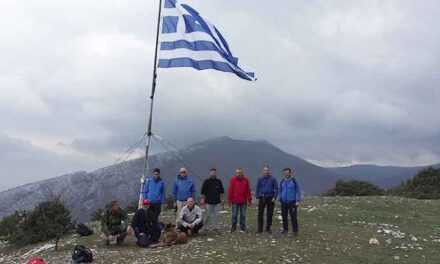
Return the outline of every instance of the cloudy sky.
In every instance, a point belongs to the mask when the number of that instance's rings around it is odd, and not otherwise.
[[[155,113],[155,132],[178,146],[184,146],[201,140],[224,135],[246,139],[265,139],[287,151],[322,165],[365,163],[408,165],[436,163],[440,161],[440,119],[439,115],[440,87],[440,5],[440,1],[376,0],[283,0],[275,1],[249,0],[186,0],[221,30],[241,62],[256,71],[259,80],[253,83],[241,80],[230,74],[210,71],[199,72],[189,69],[160,70]],[[0,9],[0,190],[21,184],[77,170],[91,170],[111,163],[143,134],[145,123],[146,91],[150,88],[157,6],[158,0],[64,0],[1,0]]]

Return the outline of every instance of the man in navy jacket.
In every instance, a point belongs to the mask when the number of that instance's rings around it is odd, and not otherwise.
[[[297,212],[299,204],[301,200],[301,190],[295,178],[294,178],[292,169],[288,168],[283,169],[284,179],[280,182],[279,187],[279,197],[281,204],[281,211],[282,215],[283,229],[282,233],[287,235],[288,231],[288,216],[290,215],[292,223],[292,228],[295,235],[298,233],[298,229]]]
[[[259,201],[258,204],[258,228],[257,233],[263,233],[264,217],[264,211],[267,206],[266,215],[266,232],[270,233],[271,231],[272,221],[274,209],[275,202],[277,198],[278,194],[278,185],[277,181],[271,174],[270,168],[266,165],[263,169],[263,175],[259,179],[257,183],[256,190],[256,196]]]

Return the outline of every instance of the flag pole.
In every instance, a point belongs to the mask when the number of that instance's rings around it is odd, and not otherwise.
[[[157,81],[157,69],[158,51],[160,28],[160,24],[162,8],[162,0],[159,0],[159,4],[157,20],[156,37],[154,58],[153,71],[151,91],[149,98],[150,100],[149,116],[146,123],[146,134],[147,138],[145,148],[145,152],[144,169],[143,174],[141,180],[141,184],[139,196],[139,202],[138,207],[141,208],[142,206],[142,195],[144,182],[148,175],[149,171],[149,152],[151,144],[151,140],[153,135],[152,130],[153,114],[154,102],[154,98],[156,89]]]

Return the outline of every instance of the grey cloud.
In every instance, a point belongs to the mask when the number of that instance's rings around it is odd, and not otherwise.
[[[57,176],[79,170],[88,170],[95,169],[106,163],[101,160],[74,154],[60,154],[34,145],[30,142],[18,138],[14,138],[0,132],[0,174],[2,178],[2,182],[0,186],[0,191],[21,184]]]
[[[276,2],[243,0],[235,2],[187,0],[220,28],[243,64],[256,70],[259,79],[255,84],[242,81],[231,75],[209,71],[199,72],[190,69],[160,70],[154,124],[155,132],[180,146],[213,137],[227,135],[240,138],[265,139],[290,152],[311,160],[327,164],[361,162],[402,165],[424,164],[439,161],[440,120],[437,113],[440,96],[439,81],[440,32],[432,28],[439,23],[440,2],[432,1],[417,2],[392,0],[338,1],[280,1]],[[0,31],[0,85],[2,89],[0,100],[1,131],[42,144],[61,142],[81,155],[99,157],[111,162],[115,154],[124,150],[142,135],[145,124],[145,108],[151,77],[156,6],[150,1],[118,1],[97,4],[90,1],[2,1],[0,14],[6,30]]]

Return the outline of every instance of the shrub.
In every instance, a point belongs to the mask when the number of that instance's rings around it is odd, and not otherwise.
[[[10,215],[3,218],[0,222],[0,239],[9,241],[12,240],[16,240],[21,239],[21,233],[20,235],[21,228],[21,224],[23,223],[26,216],[26,211],[16,211],[16,212]]]
[[[166,199],[165,203],[166,205],[166,209],[169,210],[174,210],[175,208],[175,201],[173,197],[172,196],[168,196]]]
[[[17,212],[1,220],[2,226],[6,226],[6,230],[2,232],[6,240],[17,246],[22,246],[34,243],[47,241],[55,238],[55,244],[57,249],[60,238],[73,228],[70,212],[59,198],[55,198],[52,200],[40,203],[35,209],[27,213],[23,212]]]
[[[411,198],[422,199],[440,199],[440,169],[436,169],[431,167],[421,171],[413,178],[401,183],[401,185],[390,192],[394,195],[398,195],[407,197]]]
[[[322,195],[327,196],[365,196],[384,195],[385,191],[379,187],[371,183],[364,181],[359,181],[355,180],[347,181],[340,180],[336,182],[336,186]]]
[[[128,204],[128,206],[126,208],[125,212],[129,213],[127,214],[134,213],[137,211],[139,205],[139,201],[137,200],[135,201],[134,201]]]
[[[91,217],[91,221],[96,221],[100,222],[103,216],[105,211],[103,210],[105,209],[100,208],[98,209],[94,212],[92,213]]]

